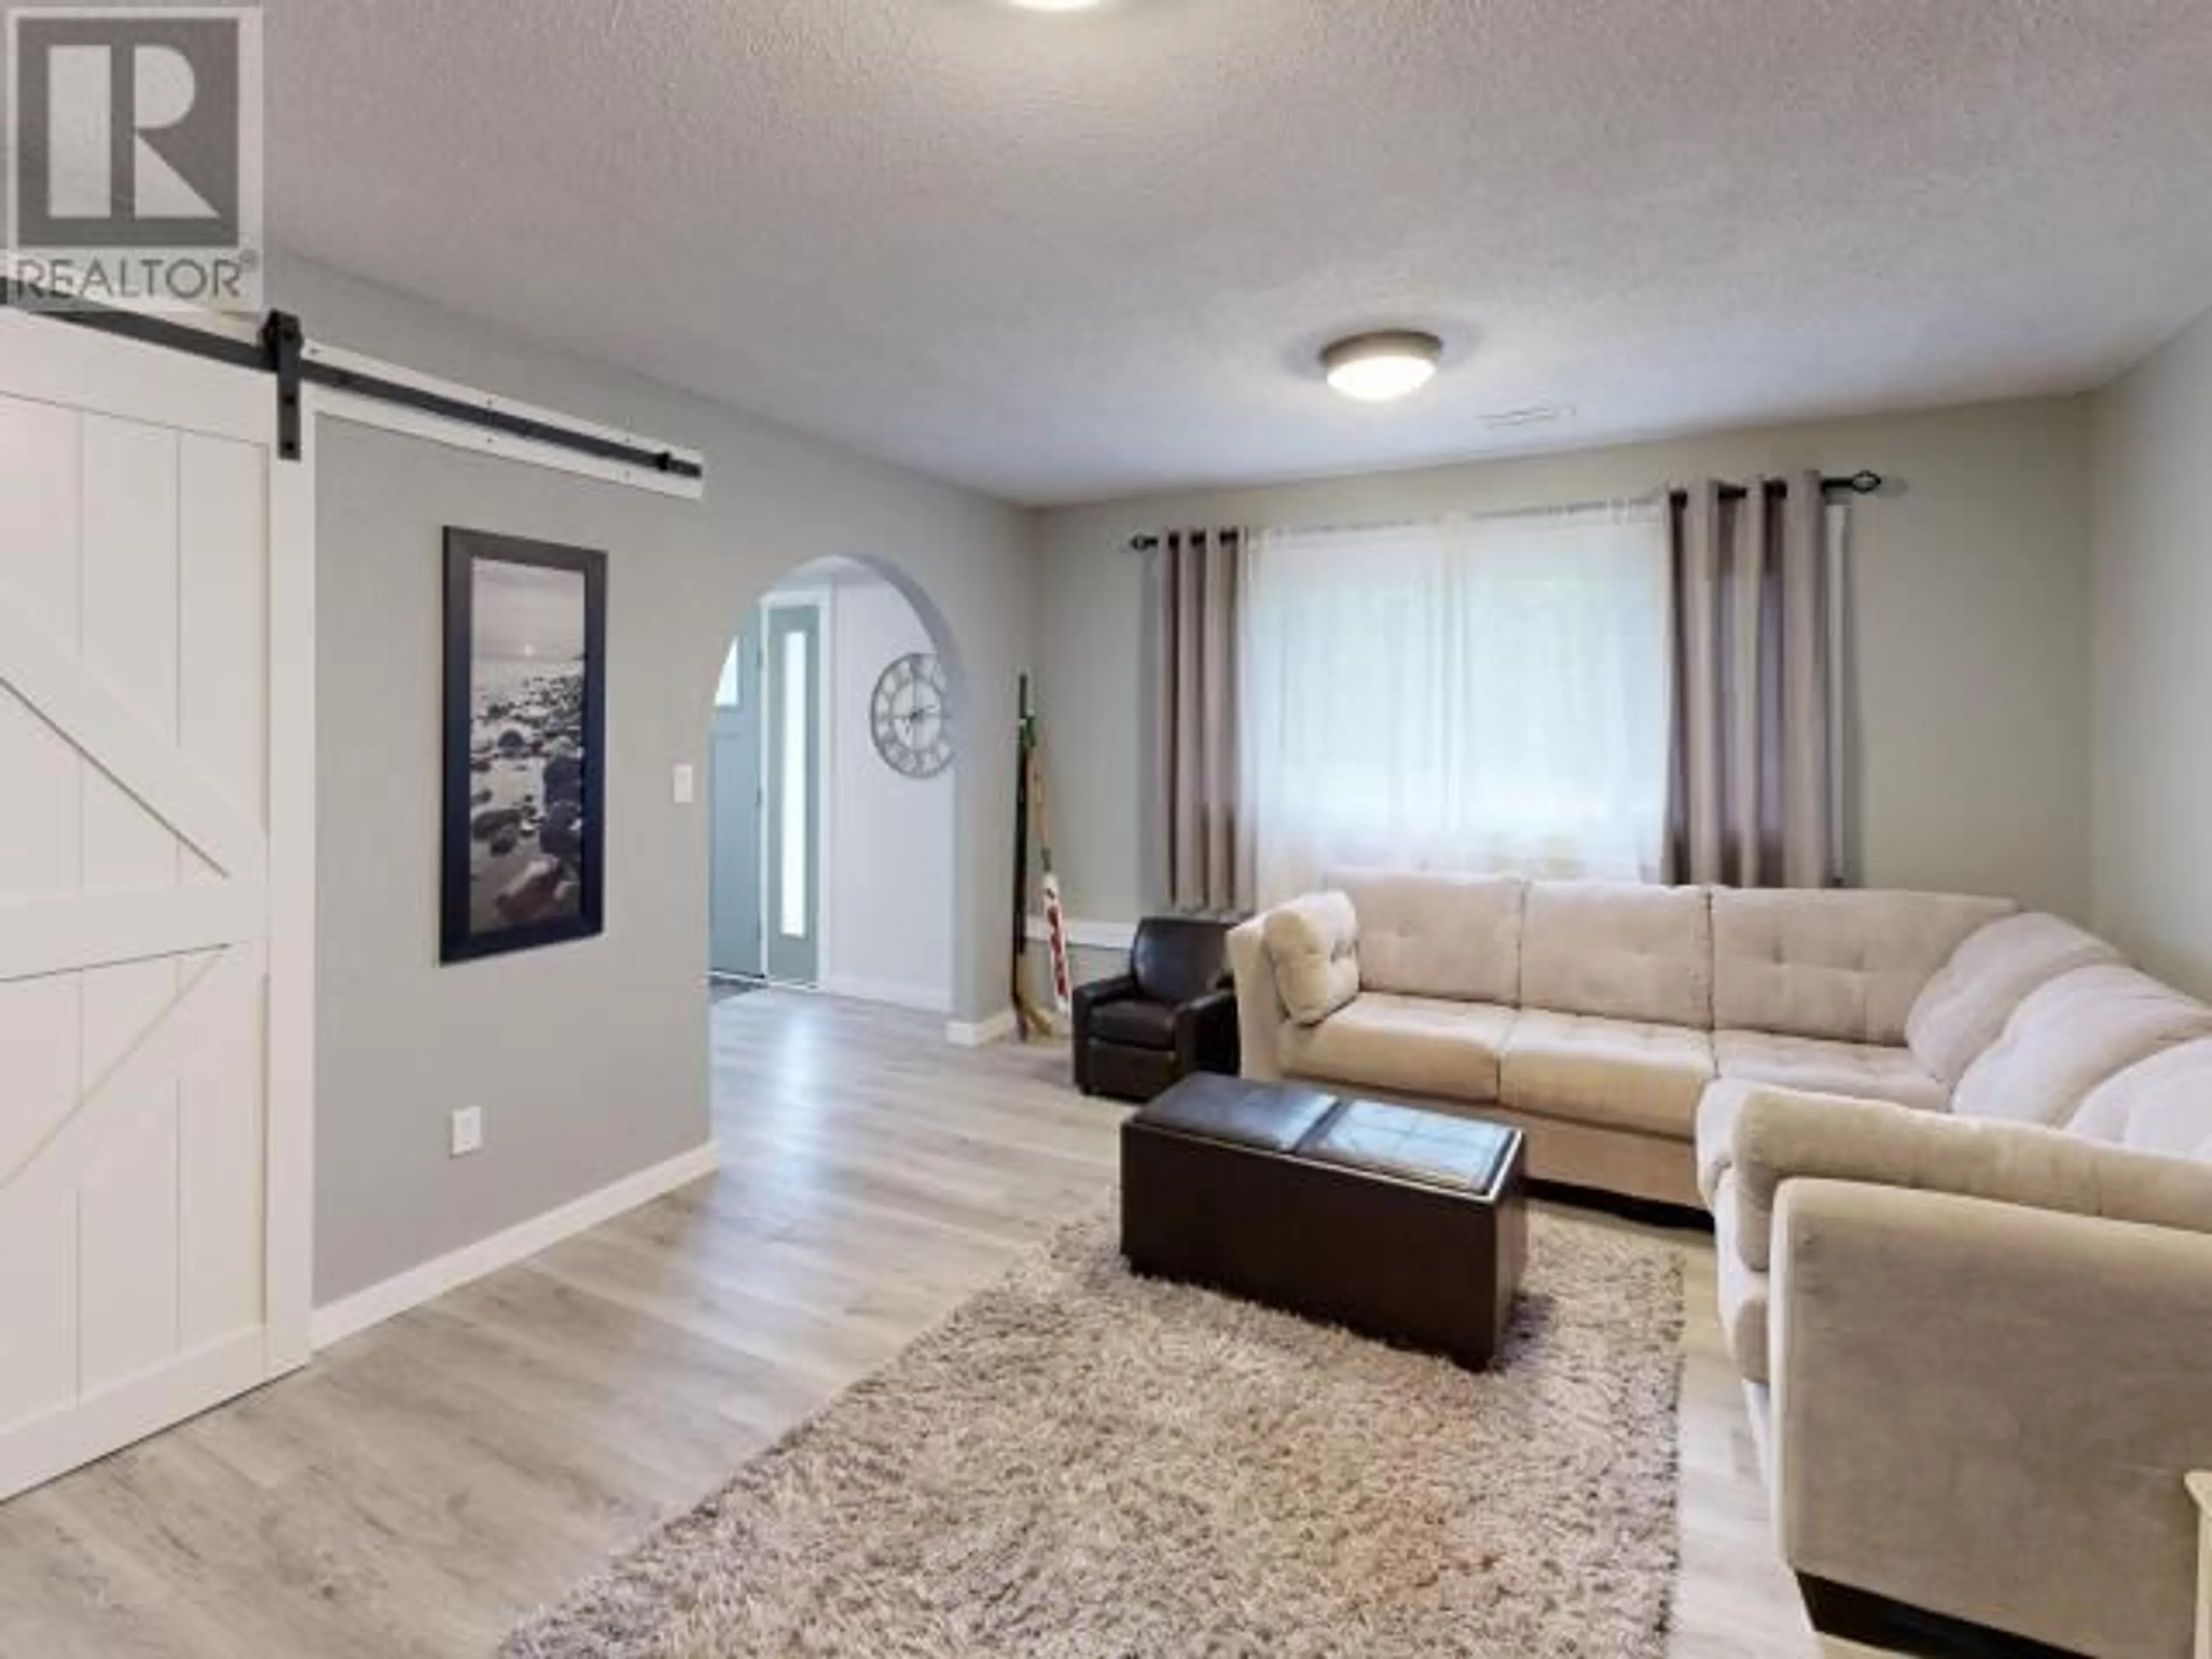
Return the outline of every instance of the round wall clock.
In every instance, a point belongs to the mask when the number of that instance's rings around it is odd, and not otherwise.
[[[928,653],[914,653],[896,659],[882,672],[872,699],[872,733],[877,752],[890,768],[909,779],[924,780],[940,775],[953,760],[946,680],[939,659]]]

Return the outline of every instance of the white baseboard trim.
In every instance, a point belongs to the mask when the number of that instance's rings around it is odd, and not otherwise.
[[[946,1039],[957,1046],[966,1048],[982,1048],[1013,1036],[1017,1028],[1017,1017],[1012,1007],[999,1011],[979,1022],[948,1021],[945,1030]]]
[[[1069,919],[1066,922],[1069,945],[1076,948],[1126,951],[1133,945],[1136,927],[1135,922]],[[1048,930],[1044,917],[1032,915],[1026,919],[1026,937],[1034,942],[1048,941]]]
[[[720,1169],[719,1146],[711,1139],[699,1147],[624,1177],[546,1212],[313,1310],[310,1324],[311,1346],[319,1350],[535,1254]]]
[[[941,989],[901,981],[872,979],[864,976],[834,974],[823,976],[814,988],[823,994],[941,1015],[949,1013],[950,1000]]]

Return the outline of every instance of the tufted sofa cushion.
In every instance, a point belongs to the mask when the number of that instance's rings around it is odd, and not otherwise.
[[[1359,990],[1358,921],[1351,901],[1342,891],[1328,891],[1297,898],[1267,913],[1262,928],[1280,998],[1291,1020],[1299,1025],[1316,1025],[1352,1000]]]
[[[1377,1089],[1480,1104],[1498,1099],[1501,1055],[1516,1017],[1513,1009],[1369,991],[1323,1022],[1309,1027],[1286,1023],[1279,1035],[1282,1068],[1291,1076],[1354,1088]]]
[[[2165,1049],[2212,1036],[2212,1010],[2130,967],[2103,965],[2075,969],[2046,983],[2021,1001],[1998,1041],[1968,1068],[1954,1092],[1952,1110],[1962,1117],[2004,1119],[2054,1127],[2067,1124],[2100,1084]]]
[[[1523,921],[1521,996],[1522,1007],[1711,1030],[1711,903],[1706,890],[1606,883],[1546,882],[1529,888]]]
[[[1919,1109],[1942,1111],[1948,1107],[1948,1091],[1936,1079],[1923,1070],[1909,1049],[1742,1030],[1722,1030],[1714,1035],[1714,1047],[1720,1078],[1732,1081],[1752,1082],[1812,1093],[1888,1101]]]
[[[2019,1003],[2039,987],[2075,969],[2121,961],[2120,953],[2106,942],[2055,916],[2034,911],[1999,919],[1966,938],[1916,1000],[1906,1022],[1905,1038],[1923,1066],[1948,1085],[1955,1085],[1969,1066],[1996,1041]]]
[[[1711,1038],[1702,1029],[1528,1009],[1515,1022],[1502,1056],[1499,1099],[1512,1110],[1687,1139],[1703,1093],[1715,1076]]]
[[[2066,1127],[2071,1133],[2136,1151],[2212,1163],[2212,1041],[2197,1041],[2172,1047],[2115,1075],[2093,1091]]]
[[[1347,871],[1330,876],[1328,884],[1347,894],[1358,917],[1358,960],[1362,989],[1510,1006],[1518,1000],[1522,919],[1528,882],[1518,878],[1438,875],[1371,871]]]
[[[1966,938],[2013,910],[2007,901],[1894,891],[1819,890],[1749,890],[1716,889],[1712,895],[1714,1024],[1719,1027],[1892,1047],[1904,1042],[1907,1017],[1924,988]]]

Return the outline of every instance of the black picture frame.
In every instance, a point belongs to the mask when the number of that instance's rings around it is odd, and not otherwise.
[[[444,661],[440,961],[461,963],[594,936],[604,931],[606,556],[603,552],[449,526],[444,532]]]

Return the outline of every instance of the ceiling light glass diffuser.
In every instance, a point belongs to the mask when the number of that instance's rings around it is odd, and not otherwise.
[[[1382,403],[1404,398],[1424,387],[1435,375],[1443,353],[1443,342],[1435,336],[1413,331],[1390,331],[1359,335],[1331,344],[1321,356],[1328,384],[1342,395],[1364,402]]]

